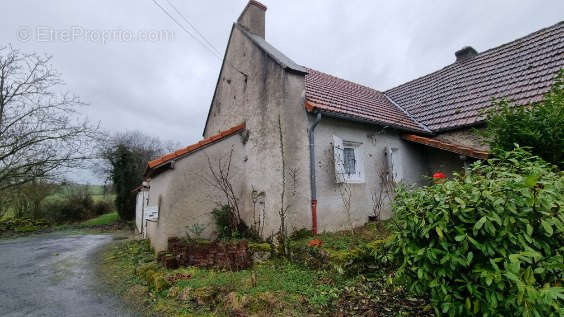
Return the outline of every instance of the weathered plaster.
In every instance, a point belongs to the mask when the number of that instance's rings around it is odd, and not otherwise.
[[[282,178],[282,157],[280,143],[280,128],[282,132],[284,148],[286,185],[284,208],[288,209],[289,229],[310,226],[311,222],[309,215],[309,198],[310,194],[309,183],[307,129],[308,120],[304,107],[304,76],[286,71],[235,27],[233,30],[227,52],[225,65],[221,72],[204,135],[206,137],[245,120],[249,135],[246,147],[248,148],[247,177],[249,184],[257,190],[265,193],[266,227],[263,232],[267,236],[278,232],[280,223],[278,213],[281,208]],[[250,201],[245,199],[245,209],[251,209]]]
[[[471,128],[469,129],[465,129],[445,132],[438,135],[435,138],[442,141],[460,145],[466,146],[479,150],[489,151],[489,145],[484,144],[484,140],[480,137],[475,129]],[[480,131],[484,128],[479,128]]]
[[[352,191],[351,208],[351,217],[354,226],[362,225],[368,220],[368,216],[372,214],[372,194],[378,192],[380,185],[378,170],[386,167],[385,148],[389,145],[399,149],[404,182],[408,184],[423,184],[425,180],[422,175],[428,175],[428,168],[420,150],[417,146],[401,140],[397,132],[393,130],[383,129],[379,127],[328,118],[323,118],[316,130],[316,165],[318,196],[318,226],[320,232],[348,229],[349,223],[337,186],[335,175],[335,170],[331,157],[333,153],[333,134],[345,140],[362,143],[361,150],[364,160],[365,182],[360,184],[351,184]],[[388,207],[381,216],[385,219],[391,216],[390,209]]]
[[[168,237],[184,237],[193,224],[197,224],[205,227],[202,237],[212,238],[216,236],[216,231],[211,214],[212,210],[225,202],[222,192],[213,187],[212,176],[209,169],[208,157],[215,167],[220,159],[226,164],[231,151],[233,150],[230,173],[234,190],[244,198],[246,193],[250,192],[246,178],[246,162],[247,153],[241,136],[237,134],[220,141],[175,162],[174,169],[168,169],[150,180],[150,188],[148,193],[149,201],[148,206],[159,206],[159,196],[161,201],[158,221],[148,223],[147,233],[152,245],[157,252],[166,249]],[[249,215],[240,215],[245,218]]]

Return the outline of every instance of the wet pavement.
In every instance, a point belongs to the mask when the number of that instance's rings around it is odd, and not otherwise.
[[[0,316],[12,317],[23,316],[136,316],[123,306],[119,298],[110,293],[96,277],[95,269],[98,258],[96,252],[104,245],[112,241],[112,235],[74,235],[50,234],[26,238],[22,238],[10,240],[0,240]]]

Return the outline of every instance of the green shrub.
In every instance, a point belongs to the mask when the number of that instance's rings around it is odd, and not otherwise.
[[[0,235],[8,235],[16,233],[21,233],[32,232],[47,228],[50,224],[45,220],[40,219],[22,218],[11,218],[0,221]]]
[[[305,228],[301,228],[301,229],[296,230],[291,233],[289,239],[293,241],[306,239],[309,238],[313,237],[313,234],[311,230]]]
[[[164,273],[154,273],[150,282],[149,281],[149,285],[153,287],[155,291],[159,292],[169,287],[170,283],[166,280]]]
[[[564,290],[561,285],[564,275],[564,216],[562,210],[564,203],[564,174],[535,156],[531,155],[519,147],[510,152],[499,153],[499,157],[473,164],[469,176],[458,175],[444,183],[422,188],[412,191],[400,190],[394,204],[395,221],[397,226],[394,242],[394,248],[401,264],[396,275],[410,290],[420,295],[429,294],[433,305],[439,314],[451,316],[563,316]]]
[[[42,206],[41,211],[41,215],[53,223],[59,224],[83,221],[111,212],[114,208],[113,203],[107,200],[94,201],[88,185],[74,185],[66,188],[64,193],[61,194],[59,198],[46,201]]]
[[[146,263],[136,267],[136,273],[141,279],[145,279],[148,271],[150,271],[154,272],[158,270],[158,265],[155,263]]]
[[[260,241],[261,239],[259,235],[246,225],[241,219],[235,229],[233,225],[235,216],[233,212],[233,208],[228,205],[223,205],[222,207],[216,208],[212,211],[212,215],[214,219],[215,224],[218,231],[218,239],[222,240],[239,239],[247,239],[255,241]]]
[[[93,214],[97,216],[99,216],[110,212],[114,209],[114,205],[111,201],[105,200],[100,200],[95,202],[94,201],[93,210]]]
[[[497,106],[488,113],[487,128],[483,134],[488,140],[492,149],[512,150],[516,144],[532,148],[532,152],[547,161],[557,165],[562,168],[564,164],[564,71],[560,71],[551,89],[540,103],[527,107],[521,106],[517,107],[513,106],[506,100],[497,101]]]

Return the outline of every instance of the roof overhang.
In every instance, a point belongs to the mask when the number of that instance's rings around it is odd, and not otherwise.
[[[407,141],[417,143],[446,151],[455,153],[461,155],[478,159],[487,159],[489,155],[489,152],[481,150],[479,150],[469,147],[446,142],[431,138],[412,134],[402,134],[401,138]]]
[[[228,137],[236,134],[246,129],[246,123],[244,122],[238,125],[202,140],[196,143],[171,153],[167,154],[149,162],[148,163],[144,175],[145,177],[154,176],[162,171],[163,169],[174,168],[174,162],[185,157],[210,145],[220,141]]]

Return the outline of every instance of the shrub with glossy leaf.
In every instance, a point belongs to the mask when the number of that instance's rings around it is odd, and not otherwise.
[[[401,261],[397,276],[410,290],[420,295],[429,294],[438,314],[452,316],[563,316],[564,289],[562,283],[564,276],[564,172],[519,148],[509,152],[501,152],[495,159],[474,163],[468,176],[458,175],[444,183],[417,189],[413,191],[401,190],[396,198],[394,208],[397,227],[394,242],[397,259]]]

